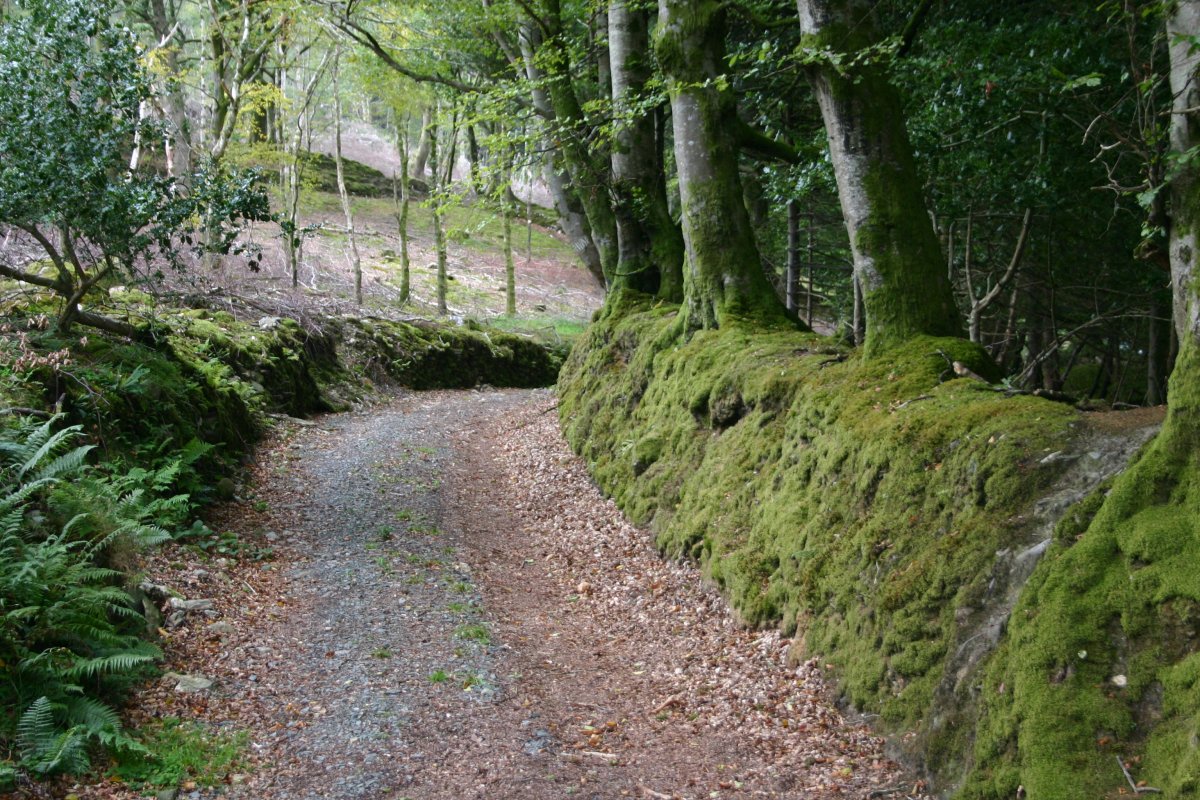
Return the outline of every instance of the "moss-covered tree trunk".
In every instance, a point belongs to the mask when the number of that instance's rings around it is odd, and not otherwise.
[[[403,305],[409,301],[411,292],[411,265],[409,251],[409,233],[408,226],[411,196],[411,191],[408,160],[410,155],[409,138],[409,121],[406,115],[400,126],[397,136],[397,147],[400,163],[400,174],[398,190],[393,172],[393,197],[396,208],[396,216],[400,250],[399,254],[401,271],[399,293],[399,303]]]
[[[905,128],[899,96],[878,64],[869,61],[855,66],[821,61],[810,68],[810,79],[822,110],[841,204],[850,238],[855,272],[862,287],[867,327],[865,349],[868,356],[919,334],[961,335],[962,327],[936,234],[928,217]],[[855,54],[878,42],[871,23],[871,4],[865,0],[797,0],[806,47],[812,53]]]
[[[659,19],[655,47],[670,89],[675,151],[681,203],[683,235],[686,247],[685,296],[687,323],[694,328],[715,328],[737,319],[752,319],[760,323],[786,319],[784,310],[765,276],[745,205],[738,169],[738,152],[733,136],[736,111],[729,91],[723,88],[725,17],[724,5],[713,0],[659,0]]]
[[[613,289],[629,288],[676,302],[683,298],[682,273],[684,247],[681,230],[670,214],[663,172],[659,166],[654,116],[641,106],[651,71],[648,30],[649,12],[628,0],[611,0],[608,16],[608,30],[613,105],[616,122],[612,160],[614,209],[618,243],[618,263],[614,274]]]

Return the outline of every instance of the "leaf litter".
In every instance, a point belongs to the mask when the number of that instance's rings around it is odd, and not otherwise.
[[[134,725],[170,715],[250,737],[237,772],[216,776],[213,789],[185,780],[178,798],[574,798],[926,798],[923,783],[886,756],[884,739],[837,709],[834,691],[817,660],[788,666],[789,641],[777,632],[745,630],[693,564],[667,561],[655,550],[651,534],[630,524],[598,490],[561,437],[549,391],[410,393],[383,407],[323,419],[314,427],[283,426],[258,452],[243,501],[218,509],[209,525],[235,531],[246,546],[217,560],[180,547],[148,558],[143,572],[189,598],[211,598],[215,606],[166,633],[164,670],[214,679],[214,691],[182,695],[167,681],[140,690],[127,716]],[[110,779],[68,781],[28,790],[27,797],[127,800],[145,795]],[[274,561],[255,560],[269,549]]]

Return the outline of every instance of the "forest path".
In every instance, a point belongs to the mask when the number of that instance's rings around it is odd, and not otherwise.
[[[882,741],[835,710],[817,665],[784,666],[788,642],[775,633],[742,631],[692,567],[664,562],[645,533],[631,526],[601,497],[558,433],[554,396],[545,390],[409,393],[384,406],[294,427],[259,451],[254,503],[230,504],[227,522],[249,540],[269,526],[278,542],[269,580],[250,575],[236,602],[217,605],[239,632],[214,645],[212,636],[179,640],[170,657],[184,669],[198,666],[217,681],[210,698],[192,709],[202,718],[250,730],[254,767],[218,792],[237,798],[414,798],[561,798],[912,797],[919,787],[882,754]],[[215,796],[212,791],[185,786],[180,798]]]

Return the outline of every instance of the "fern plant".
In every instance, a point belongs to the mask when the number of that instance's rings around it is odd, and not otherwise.
[[[92,747],[136,749],[142,747],[124,733],[111,703],[136,675],[159,656],[158,649],[139,638],[140,616],[120,586],[120,573],[103,565],[103,554],[119,539],[128,538],[145,543],[162,537],[142,508],[143,496],[135,491],[123,493],[87,474],[84,464],[89,447],[75,445],[80,435],[77,426],[55,431],[53,421],[0,432],[0,745],[19,754],[21,768],[38,775],[86,770]],[[91,497],[91,507],[104,513],[78,512],[66,520],[48,499],[70,477],[76,502]],[[13,771],[10,766],[0,770],[0,777]]]

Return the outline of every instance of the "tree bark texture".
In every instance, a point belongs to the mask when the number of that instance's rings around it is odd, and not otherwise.
[[[402,128],[397,137],[397,145],[400,163],[400,175],[398,193],[393,173],[393,191],[399,239],[399,254],[401,271],[399,293],[399,303],[403,305],[409,301],[411,292],[411,268],[409,252],[409,234],[408,227],[411,190],[409,182],[409,137],[408,120],[407,115],[401,124]]]
[[[448,314],[447,295],[448,276],[447,271],[447,246],[444,226],[442,218],[441,198],[442,184],[439,164],[438,125],[433,118],[425,129],[428,133],[430,174],[430,195],[429,199],[435,240],[436,262],[436,296],[439,315]]]
[[[738,151],[733,136],[736,110],[728,90],[723,90],[725,7],[714,0],[659,0],[659,19],[655,48],[670,90],[676,159],[681,200],[683,234],[686,248],[685,285],[686,324],[692,328],[718,328],[741,318],[763,323],[786,319],[785,312],[763,272],[760,257],[744,202],[738,167]]]
[[[682,233],[669,211],[664,176],[660,168],[654,116],[636,107],[650,77],[648,12],[627,0],[611,0],[608,16],[612,93],[616,126],[612,156],[612,187],[618,244],[618,263],[614,274],[613,289],[629,288],[676,302],[683,298],[682,271],[684,252]]]
[[[417,149],[415,153],[412,168],[412,173],[415,178],[423,180],[430,155],[432,140],[430,131],[433,123],[432,110],[427,107],[422,110],[421,126]]]
[[[1193,154],[1191,163],[1185,163],[1171,185],[1171,219],[1169,249],[1173,297],[1173,318],[1178,341],[1178,351],[1168,390],[1168,428],[1182,434],[1183,444],[1188,447],[1200,443],[1200,284],[1197,280],[1197,248],[1200,231],[1200,169]],[[1179,0],[1167,20],[1171,60],[1170,82],[1174,101],[1171,130],[1171,148],[1177,154],[1189,153],[1200,141],[1200,54],[1193,43],[1200,34],[1200,0]]]
[[[810,67],[809,75],[825,123],[841,206],[848,230],[855,268],[863,294],[867,329],[864,349],[868,357],[919,334],[957,336],[963,333],[941,249],[926,210],[904,123],[899,96],[878,65],[869,63],[840,68],[825,62]],[[857,53],[877,41],[871,26],[871,4],[863,0],[797,0],[805,46],[813,52]]]
[[[570,243],[588,270],[602,288],[607,286],[600,251],[596,245],[581,201],[568,181],[561,154],[551,147],[545,147],[544,177],[554,201],[560,224]],[[543,86],[544,77],[536,61],[536,48],[541,39],[539,32],[532,20],[526,19],[522,24],[519,42],[523,68],[531,90],[531,98],[534,109],[542,118],[553,124],[555,111]]]
[[[561,10],[559,0],[542,0],[542,21],[550,31],[545,37],[537,36],[532,23],[524,28],[521,44],[527,62],[532,61],[543,73],[546,96],[553,114],[555,133],[569,184],[581,203],[587,219],[592,239],[598,251],[606,282],[610,283],[618,261],[616,223],[609,197],[610,171],[607,154],[599,153],[589,146],[591,127],[572,82],[570,52],[561,32]]]

